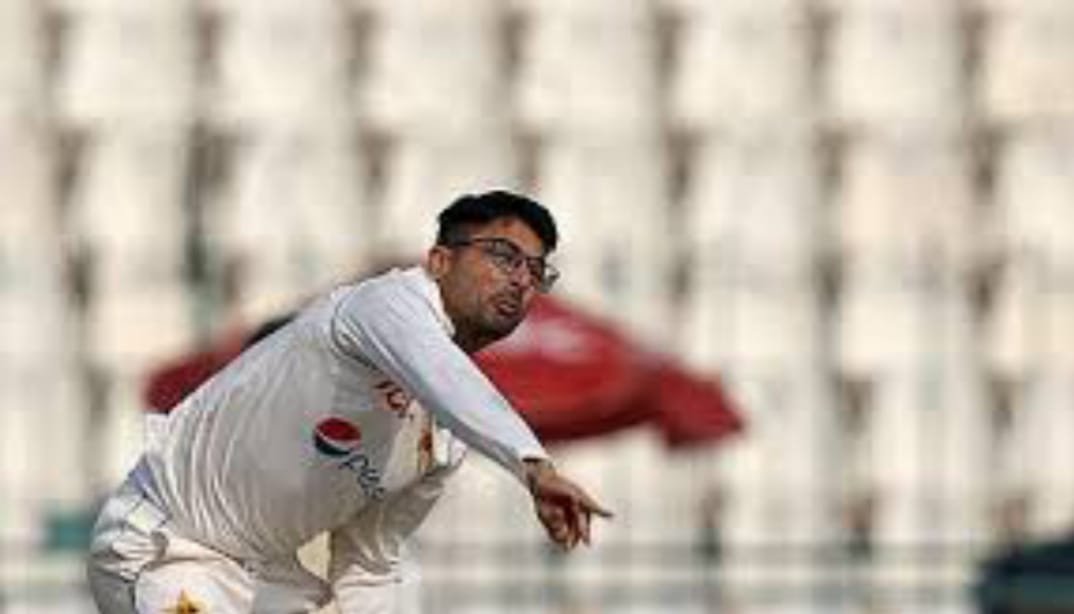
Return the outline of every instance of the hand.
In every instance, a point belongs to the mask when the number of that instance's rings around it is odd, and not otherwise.
[[[595,501],[577,485],[557,473],[551,463],[545,460],[527,460],[525,462],[527,483],[534,498],[536,514],[551,539],[564,550],[571,550],[580,542],[590,545],[591,541],[591,519],[593,514],[606,518],[612,518],[612,513]]]

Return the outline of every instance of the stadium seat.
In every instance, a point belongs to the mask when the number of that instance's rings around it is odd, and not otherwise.
[[[367,207],[364,159],[357,140],[351,135],[328,131],[295,132],[283,130],[253,134],[238,151],[230,184],[207,210],[206,219],[210,232],[210,244],[219,259],[239,265],[242,300],[284,309],[308,294],[355,274],[366,261],[374,230]],[[259,308],[249,315],[269,315]]]
[[[30,116],[41,108],[46,92],[46,68],[47,56],[44,13],[33,0],[0,2],[0,121],[6,121],[11,118]]]
[[[825,235],[820,213],[820,175],[815,146],[808,134],[795,134],[785,134],[721,139],[715,136],[704,143],[692,163],[693,176],[683,200],[684,235],[690,249],[718,266],[723,259],[730,259],[730,267],[749,267],[738,272],[745,275],[772,274],[781,278],[810,278]],[[698,261],[698,267],[708,266],[704,261]]]
[[[1006,15],[1053,15],[1058,16],[1069,15],[1072,5],[1064,0],[970,0],[970,6],[984,10],[998,17],[1002,17]]]
[[[678,58],[671,76],[670,97],[670,118],[679,126],[696,130],[722,129],[741,130],[745,126],[799,121],[810,118],[814,113],[811,97],[811,68],[809,54],[809,22],[802,16],[706,11],[683,21],[683,33],[676,41]]]
[[[694,282],[681,311],[682,339],[680,345],[685,357],[696,367],[710,372],[730,368],[789,368],[818,359],[822,344],[822,319],[818,297],[814,287],[807,283],[759,277],[752,281],[723,283],[700,279]],[[707,275],[702,269],[698,277]]]
[[[935,124],[955,124],[965,115],[967,98],[963,84],[959,23],[954,14],[943,15],[915,14],[911,11],[860,8],[839,13],[829,41],[830,73],[828,79],[830,105],[835,118],[853,125],[882,126],[891,122]]]
[[[871,377],[886,373],[903,372],[934,361],[969,360],[978,349],[974,317],[966,279],[947,271],[925,268],[886,267],[869,263],[850,262],[838,308],[835,330],[836,365],[839,370],[856,376]]]
[[[95,486],[108,489],[122,481],[134,465],[145,447],[145,426],[146,414],[142,400],[143,370],[131,371],[125,368],[104,368],[101,374],[103,401],[93,429],[89,434],[93,448],[97,455],[93,466]]]
[[[290,15],[299,18],[310,15],[338,11],[341,3],[334,0],[196,0],[200,6],[204,7],[208,12],[216,14],[226,19],[235,18],[258,13],[279,16]],[[354,0],[360,2],[366,0]]]
[[[656,41],[651,20],[644,10],[603,11],[562,8],[565,3],[549,3],[557,8],[537,11],[522,43],[521,64],[515,106],[522,122],[536,131],[574,131],[651,133],[657,127],[660,116],[660,93],[657,75]],[[608,6],[594,2],[593,7]],[[640,3],[627,3],[630,8]]]
[[[845,258],[886,261],[912,267],[930,263],[964,272],[976,263],[980,230],[976,213],[973,167],[968,143],[958,138],[931,133],[921,136],[871,134],[852,142],[844,158],[842,178],[834,197],[835,233],[839,250]]]
[[[910,590],[930,582],[958,585],[966,581],[966,570],[975,563],[980,548],[988,543],[992,486],[990,472],[985,469],[992,461],[990,414],[983,408],[978,370],[963,361],[945,365],[923,363],[916,373],[897,374],[876,379],[869,403],[857,460],[865,484],[870,484],[875,503],[872,514],[870,575],[873,581],[892,590]]]
[[[177,10],[169,12],[135,11],[84,15],[73,21],[64,59],[59,69],[57,88],[58,107],[63,117],[77,125],[95,127],[100,125],[169,123],[182,125],[190,121],[196,105],[197,44],[192,13]]]
[[[47,505],[68,506],[83,504],[93,495],[90,469],[85,464],[90,458],[86,437],[91,418],[84,389],[81,385],[74,349],[69,346],[48,359],[37,364],[13,364],[0,357],[0,451],[0,463],[6,471],[0,472],[0,495],[6,501],[26,500],[36,508]]]
[[[670,342],[672,325],[667,298],[672,243],[666,240],[671,230],[668,187],[668,165],[659,141],[620,135],[607,138],[576,134],[551,143],[544,153],[537,197],[555,212],[564,241],[554,260],[566,272],[562,284],[562,293],[601,313],[608,314],[644,339],[660,343]]]
[[[727,380],[747,414],[750,436],[725,443],[718,459],[723,486],[720,529],[721,547],[719,578],[728,595],[748,612],[769,611],[754,588],[758,586],[811,586],[824,570],[822,545],[837,537],[839,529],[836,525],[834,500],[845,478],[845,460],[838,459],[839,440],[830,392],[821,377],[806,371],[762,372],[734,371]],[[781,604],[789,609],[806,607],[808,598],[791,598]],[[778,554],[780,563],[768,557]]]
[[[222,19],[217,79],[212,85],[210,114],[214,120],[225,125],[236,125],[256,129],[271,125],[336,126],[350,118],[349,32],[340,13],[322,5],[319,10],[255,10],[238,11]]]
[[[998,278],[995,300],[987,322],[986,345],[989,366],[997,373],[1010,378],[1020,379],[1045,370],[1074,373],[1074,348],[1066,341],[1074,332],[1074,266],[1059,267],[1051,266],[1042,258],[1023,254],[1008,259]]]
[[[435,237],[436,215],[460,194],[499,188],[521,190],[518,155],[504,125],[476,137],[462,133],[440,133],[402,139],[390,150],[386,165],[386,187],[380,198],[375,236],[378,253],[395,257],[420,258]]]
[[[1045,118],[1065,118],[1074,113],[1074,87],[1066,77],[1074,72],[1074,11],[1043,11],[1035,12],[1012,10],[996,14],[988,28],[983,51],[983,74],[981,100],[984,112],[1001,121],[1021,121]]]
[[[76,314],[66,293],[63,265],[58,246],[44,246],[35,250],[14,250],[0,249],[0,363],[12,367],[29,367],[60,360],[75,334]]]
[[[57,186],[53,180],[58,166],[55,144],[47,128],[0,121],[0,194],[4,194],[5,206],[0,207],[0,253],[8,250],[33,249],[60,243],[61,219],[57,198]]]
[[[193,297],[187,288],[177,283],[158,283],[130,286],[98,287],[85,315],[88,360],[106,369],[136,378],[140,377],[158,361],[166,360],[192,347],[196,336],[193,302]]]
[[[994,225],[1000,243],[999,252],[1013,256],[1027,255],[1038,259],[1049,267],[1074,268],[1074,209],[1070,205],[1070,198],[1074,190],[1074,130],[1042,126],[1036,129],[1028,128],[1015,132],[998,152],[995,188]]]
[[[187,181],[189,146],[185,132],[180,129],[140,129],[100,130],[84,152],[79,174],[74,177],[71,197],[70,224],[76,242],[81,244],[102,263],[103,270],[124,276],[123,270],[129,267],[132,276],[137,277],[149,270],[173,278],[181,276],[188,222],[184,198]]]
[[[510,95],[500,29],[500,15],[490,2],[471,1],[452,4],[451,10],[436,9],[434,4],[410,2],[383,3],[374,14],[375,33],[368,45],[368,67],[357,87],[358,113],[362,119],[383,130],[418,136],[446,131],[477,130],[510,116],[510,106],[503,103]]]
[[[72,327],[75,316],[67,294],[64,228],[57,187],[53,180],[58,166],[55,143],[46,128],[0,122],[0,191],[5,201],[0,207],[0,361],[12,367],[34,365],[56,360],[60,349],[71,347]]]
[[[865,413],[860,460],[863,475],[882,492],[889,491],[903,493],[918,492],[935,500],[939,504],[962,501],[982,503],[987,474],[979,469],[987,464],[991,432],[990,415],[984,409],[984,395],[980,369],[970,363],[949,361],[948,364],[924,362],[914,370],[882,375],[874,379]],[[966,527],[955,525],[931,527],[950,537],[951,531]],[[977,509],[979,523],[983,522],[984,506]]]
[[[1008,479],[1013,486],[1028,496],[1029,508],[1029,532],[1031,538],[1045,538],[1068,534],[1074,524],[1074,489],[1064,468],[1074,463],[1074,451],[1068,444],[1067,435],[1074,427],[1074,412],[1070,411],[1074,396],[1074,380],[1069,372],[1057,372],[1044,368],[1028,378],[1015,395],[1010,436],[1006,448],[996,452],[1002,457],[1010,473]]]
[[[900,12],[923,16],[950,15],[955,13],[963,8],[966,0],[818,0],[819,7],[838,14],[847,11],[885,11],[896,10]]]
[[[814,0],[724,0],[720,2],[712,2],[708,0],[654,0],[654,4],[660,9],[688,20],[706,15],[743,15],[766,16],[773,17],[779,15],[803,15],[811,9]]]
[[[190,13],[195,8],[200,0],[52,0],[49,4],[62,14],[77,19],[86,16],[101,16],[139,13],[145,15],[156,15],[160,16],[182,12]]]

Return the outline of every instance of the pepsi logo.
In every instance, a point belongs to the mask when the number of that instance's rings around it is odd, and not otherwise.
[[[343,457],[354,451],[360,445],[361,435],[360,429],[355,425],[342,419],[332,417],[317,423],[314,433],[314,441],[316,449],[327,456],[336,457]]]

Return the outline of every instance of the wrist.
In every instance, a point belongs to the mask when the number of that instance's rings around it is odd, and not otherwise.
[[[529,492],[534,493],[539,479],[546,474],[555,474],[555,468],[552,462],[546,458],[524,458],[523,463],[524,479]]]

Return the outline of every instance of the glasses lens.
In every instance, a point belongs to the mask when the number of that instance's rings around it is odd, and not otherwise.
[[[543,258],[526,256],[522,249],[506,239],[490,238],[488,239],[474,239],[472,242],[480,246],[483,252],[487,254],[499,268],[509,275],[515,273],[521,266],[525,266],[528,273],[533,281],[541,291],[548,291],[560,276],[559,271],[546,262]]]

